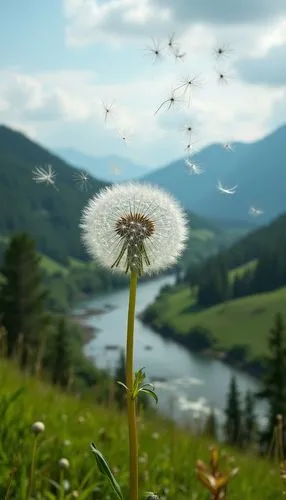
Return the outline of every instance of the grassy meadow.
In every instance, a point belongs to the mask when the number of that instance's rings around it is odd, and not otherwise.
[[[232,300],[206,309],[201,309],[196,306],[194,295],[188,286],[178,286],[172,292],[161,295],[152,306],[152,310],[157,315],[151,324],[156,328],[166,324],[179,334],[186,334],[193,328],[199,326],[206,328],[213,333],[216,343],[215,348],[219,350],[226,350],[236,345],[244,345],[249,347],[249,359],[260,357],[267,352],[267,340],[274,316],[279,311],[284,312],[286,301],[286,287],[274,291]]]
[[[11,363],[1,360],[0,371],[0,420],[0,499],[28,500],[26,494],[30,476],[31,458],[35,437],[31,431],[31,425],[36,421],[42,421],[45,425],[45,431],[38,435],[33,486],[30,499],[70,499],[74,498],[106,500],[116,498],[105,477],[98,471],[95,459],[89,447],[91,440],[103,452],[113,470],[126,498],[128,479],[128,442],[126,418],[112,407],[95,406],[91,398],[83,400],[65,394],[52,387],[21,373]],[[158,417],[141,414],[139,418],[140,447],[139,456],[141,499],[145,491],[155,491],[161,499],[187,500],[205,500],[209,495],[195,477],[195,466],[197,458],[208,462],[210,442],[207,438],[199,437],[192,434],[191,430],[177,429],[173,424]],[[234,500],[276,500],[282,496],[282,487],[278,465],[259,458],[249,451],[243,454],[229,449],[224,449],[225,456],[222,460],[222,468],[239,467],[239,472],[229,485],[228,498]],[[60,469],[58,463],[61,458],[66,458],[71,466],[67,470]]]

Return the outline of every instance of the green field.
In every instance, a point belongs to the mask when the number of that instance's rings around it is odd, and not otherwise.
[[[71,492],[77,491],[81,500],[104,500],[116,498],[107,481],[97,470],[95,459],[89,448],[90,441],[94,441],[99,449],[104,453],[112,468],[127,500],[128,464],[127,448],[128,444],[127,426],[124,414],[119,414],[114,407],[109,408],[96,405],[90,401],[77,399],[60,392],[54,388],[24,375],[6,361],[1,360],[0,371],[0,412],[1,416],[0,435],[0,498],[25,500],[34,438],[31,431],[31,424],[39,420],[45,423],[46,430],[38,439],[38,449],[36,457],[34,483],[34,498],[43,498],[54,500],[75,498]],[[140,499],[143,499],[143,491],[157,491],[161,499],[184,500],[191,499],[206,500],[209,496],[195,477],[194,469],[197,458],[208,462],[210,441],[205,438],[192,435],[191,430],[185,431],[177,429],[170,423],[156,416],[152,417],[142,414],[139,421],[140,437]],[[232,467],[239,466],[239,472],[230,485],[227,498],[234,500],[275,500],[282,497],[282,487],[277,465],[262,460],[248,452],[244,454],[224,448],[228,456],[232,456],[235,463]],[[58,461],[63,457],[70,461],[70,468],[60,476]],[[69,482],[69,489],[65,494],[56,486],[62,484],[63,478]],[[22,386],[24,392],[9,403],[8,399]],[[11,488],[9,496],[5,496],[11,478]]]
[[[286,302],[286,287],[272,292],[240,298],[199,311],[195,304],[195,298],[188,287],[180,286],[171,293],[162,295],[160,299],[155,302],[152,308],[156,313],[155,326],[168,325],[177,333],[185,334],[195,327],[202,326],[212,332],[217,342],[216,346],[217,350],[226,350],[236,345],[248,345],[250,358],[255,358],[267,353],[267,338],[274,319],[274,315],[278,312],[284,313]]]

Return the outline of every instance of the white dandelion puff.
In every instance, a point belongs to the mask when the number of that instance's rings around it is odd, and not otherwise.
[[[82,191],[85,190],[87,190],[89,186],[89,176],[87,172],[85,171],[78,171],[80,172],[75,172],[73,176],[75,182]]]
[[[45,431],[45,427],[44,423],[40,421],[37,421],[32,424],[31,429],[34,434],[37,435]]]
[[[236,185],[230,188],[228,188],[222,185],[221,181],[218,181],[217,188],[220,192],[227,194],[235,194],[237,189],[238,185]]]
[[[68,459],[64,458],[61,458],[58,462],[58,464],[61,469],[65,469],[66,470],[70,467],[70,463]]]
[[[118,184],[105,188],[91,199],[83,212],[81,226],[83,231],[82,238],[88,252],[105,267],[123,273],[134,271],[139,275],[146,274],[152,274],[169,267],[175,263],[185,247],[188,233],[186,216],[178,203],[171,195],[151,184],[131,183]]]
[[[52,185],[56,188],[55,183],[56,172],[53,170],[51,165],[47,165],[46,167],[35,167],[32,172],[33,176],[33,181],[34,179],[36,183],[43,183]]]

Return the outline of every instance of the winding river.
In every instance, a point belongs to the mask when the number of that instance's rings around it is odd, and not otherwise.
[[[135,331],[135,369],[145,367],[148,378],[153,381],[159,398],[159,411],[170,416],[178,422],[182,423],[208,414],[211,407],[215,410],[218,420],[222,422],[227,393],[231,376],[235,373],[240,392],[243,396],[247,389],[257,391],[260,383],[246,374],[241,373],[217,360],[212,360],[189,352],[183,347],[171,341],[166,341],[136,318]],[[125,343],[128,297],[128,289],[109,293],[82,303],[80,307],[76,312],[81,312],[90,309],[94,310],[94,315],[90,315],[84,322],[98,329],[96,335],[86,346],[86,354],[93,359],[97,366],[114,371],[118,363],[120,347],[125,347]],[[149,282],[139,284],[137,294],[137,313],[141,312],[145,307],[153,301],[162,286],[174,283],[174,276],[165,276]],[[260,417],[265,413],[265,407],[261,405],[257,408]]]

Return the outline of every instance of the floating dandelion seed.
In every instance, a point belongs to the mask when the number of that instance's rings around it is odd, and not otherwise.
[[[83,231],[83,240],[89,253],[106,267],[122,273],[127,273],[133,271],[140,275],[145,274],[153,274],[174,264],[185,247],[188,232],[186,216],[175,199],[167,193],[153,185],[136,183],[115,184],[103,190],[90,200],[83,212],[81,227]]]
[[[223,143],[223,148],[227,151],[229,151],[234,152],[234,148],[232,144],[230,143],[225,143],[224,145]]]
[[[188,168],[190,174],[199,175],[203,173],[203,169],[196,163],[191,161],[191,159],[189,158],[185,160],[185,163]]]
[[[106,124],[107,120],[111,114],[114,107],[114,105],[115,101],[114,101],[109,105],[107,105],[103,100],[102,103],[104,110],[104,120]]]
[[[122,130],[118,130],[117,132],[123,143],[127,145],[130,143],[130,140],[133,134],[129,131],[124,129]]]
[[[224,187],[220,181],[218,181],[217,188],[220,192],[227,194],[235,194],[237,189],[238,185],[236,185],[231,188]]]
[[[259,209],[254,207],[255,206],[251,206],[249,210],[249,214],[253,216],[258,216],[264,213],[263,211]]]
[[[144,50],[153,55],[153,64],[158,61],[161,60],[162,60],[163,54],[162,56],[163,50],[163,49],[161,45],[160,46],[160,42],[152,38],[152,44],[154,45],[145,48]]]
[[[87,189],[89,185],[89,176],[87,172],[85,171],[78,171],[80,172],[75,172],[73,177],[76,183],[82,191]]]
[[[55,180],[56,174],[51,165],[47,165],[46,167],[35,167],[32,172],[33,176],[33,181],[34,179],[36,183],[43,183],[52,185],[57,189],[55,185]]]
[[[228,84],[231,78],[231,77],[230,73],[226,71],[222,71],[221,69],[216,69],[217,77],[217,81],[219,85],[223,85]]]
[[[184,97],[186,97],[187,95],[188,100],[188,104],[190,104],[192,95],[193,89],[201,87],[202,83],[198,76],[188,76],[180,82],[182,83],[174,89],[174,93],[181,90]]]
[[[168,38],[168,42],[167,46],[170,51],[170,52],[174,53],[177,50],[178,44],[176,41],[175,33],[171,33],[173,34]]]
[[[198,151],[194,144],[195,144],[199,141],[191,142],[189,141],[186,145],[184,142],[185,146],[184,151],[187,152],[187,153],[189,157],[194,154],[194,153]]]
[[[187,52],[182,52],[179,47],[177,47],[174,52],[174,56],[176,61],[183,61],[185,58],[187,54],[185,53]]]
[[[170,94],[169,98],[162,102],[158,108],[155,112],[154,115],[156,115],[162,107],[166,105],[168,106],[166,111],[170,110],[172,107],[173,109],[176,104],[176,103],[183,102],[175,96],[175,92],[173,89]]]
[[[223,44],[224,45],[220,45],[214,48],[213,53],[214,57],[217,59],[221,59],[230,56],[233,51],[231,47],[229,45]]]
[[[184,125],[183,130],[189,140],[191,139],[193,135],[195,135],[196,132],[195,131],[193,127],[189,124],[188,125]]]

